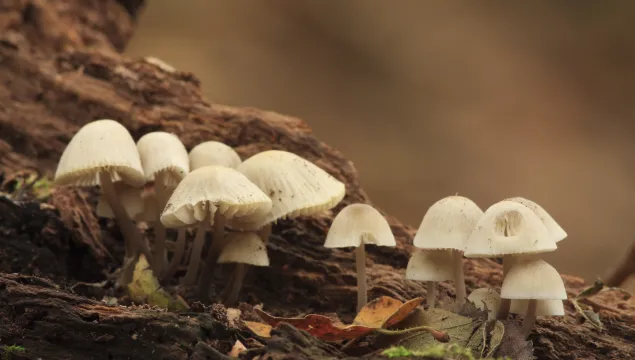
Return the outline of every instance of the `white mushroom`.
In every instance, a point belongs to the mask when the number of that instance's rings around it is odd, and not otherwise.
[[[241,162],[240,156],[236,153],[234,149],[223,143],[215,141],[209,141],[198,144],[189,153],[189,157],[190,167],[192,171],[201,167],[214,165],[219,166],[223,166],[231,168],[236,168]]]
[[[427,286],[427,304],[429,308],[434,308],[436,300],[436,282],[446,281],[454,279],[454,255],[450,252],[442,250],[421,250],[416,252],[410,259],[407,266],[406,275],[407,279],[418,281],[425,281]]]
[[[524,205],[533,211],[541,220],[546,227],[554,242],[558,243],[563,240],[567,237],[567,233],[565,231],[545,209],[536,203],[528,199],[521,197],[512,197],[504,200],[519,202]]]

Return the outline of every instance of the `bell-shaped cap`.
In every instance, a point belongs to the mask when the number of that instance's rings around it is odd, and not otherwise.
[[[458,196],[448,196],[438,201],[431,206],[426,213],[414,238],[413,245],[420,248],[430,250],[439,250],[443,249],[464,251],[465,247],[470,234],[483,214],[483,211],[471,200],[465,197],[456,195]]]
[[[108,171],[113,182],[122,181],[134,187],[141,187],[146,182],[140,159],[135,143],[127,129],[117,121],[105,119],[91,122],[82,127],[73,137],[65,149],[60,159],[55,176],[55,184],[62,185],[91,186],[100,184],[99,173]]]
[[[567,233],[564,230],[553,218],[545,209],[536,203],[528,199],[521,197],[514,197],[505,199],[509,201],[514,201],[520,203],[524,205],[533,211],[540,219],[546,227],[552,239],[556,243],[563,240],[567,237]]]
[[[357,247],[362,243],[383,246],[395,246],[396,242],[394,236],[388,223],[381,213],[371,206],[366,204],[351,204],[342,209],[334,219],[328,232],[324,246],[328,248]]]
[[[453,262],[453,255],[451,252],[440,250],[421,250],[416,252],[415,252],[408,262],[406,273],[406,279],[421,281],[433,281],[437,282],[453,280],[453,273],[454,269]]]
[[[161,216],[161,222],[167,228],[178,228],[192,226],[201,222],[210,214],[210,226],[217,210],[227,219],[255,216],[253,217],[262,217],[271,210],[271,200],[255,185],[237,170],[220,166],[206,166],[191,172],[180,182],[172,194]]]
[[[553,300],[537,300],[536,312],[536,316],[564,316],[565,312],[563,302],[563,300],[557,299]],[[510,309],[510,313],[523,315],[526,314],[528,308],[529,300],[511,300]]]
[[[256,233],[250,232],[233,232],[228,234],[226,240],[227,244],[223,249],[218,259],[218,263],[239,263],[257,266],[269,266],[269,260],[266,245]]]
[[[192,149],[189,154],[190,169],[192,171],[201,167],[214,165],[219,166],[223,166],[231,168],[236,168],[241,162],[240,156],[229,146],[223,143],[215,141],[208,141],[199,144]]]
[[[245,222],[232,222],[231,227],[246,230],[254,230],[279,219],[313,215],[334,207],[345,197],[345,185],[314,164],[292,153],[278,150],[272,150],[259,153],[249,158],[236,168],[271,198],[273,206],[270,213],[264,217]]]
[[[515,262],[505,277],[501,290],[501,298],[508,299],[517,299],[528,300],[532,299],[541,300],[563,300],[567,299],[567,295],[563,281],[557,270],[543,260],[539,259],[526,260],[521,259]]]
[[[501,201],[488,208],[476,225],[468,239],[464,255],[468,257],[498,257],[506,255],[513,255],[534,254],[553,251],[557,249],[556,244],[549,235],[547,229],[535,213],[525,206],[517,202],[509,201]]]
[[[471,292],[467,298],[471,302],[479,309],[486,310],[490,312],[490,319],[494,317],[497,313],[500,305],[501,300],[500,296],[496,290],[491,288],[479,288]]]
[[[160,173],[164,173],[164,177],[165,185],[177,185],[189,172],[189,160],[187,151],[184,145],[176,135],[165,132],[151,132],[141,137],[137,143],[137,148],[140,156],[141,162],[147,181],[154,181],[156,174]]]

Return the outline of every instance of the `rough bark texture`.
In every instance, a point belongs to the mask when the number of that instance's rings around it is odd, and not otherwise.
[[[175,132],[189,149],[203,140],[220,140],[232,146],[244,157],[268,149],[284,149],[308,158],[347,184],[347,195],[342,205],[370,200],[360,188],[354,166],[338,152],[311,136],[309,127],[299,119],[251,108],[236,108],[211,103],[202,97],[198,82],[192,74],[172,70],[141,59],[130,59],[118,54],[132,34],[134,20],[142,1],[108,0],[0,0],[0,165],[6,179],[17,172],[27,170],[50,176],[66,144],[83,123],[100,118],[118,119],[137,138],[153,130]],[[0,199],[0,272],[0,336],[2,345],[22,344],[27,352],[14,358],[71,359],[204,359],[223,358],[222,353],[241,333],[227,328],[226,323],[212,312],[178,315],[141,307],[112,307],[75,294],[69,286],[78,281],[101,281],[105,272],[117,266],[122,254],[120,236],[108,224],[99,222],[94,213],[95,197],[94,191],[58,189],[47,204]],[[336,312],[349,321],[355,309],[356,287],[353,252],[321,247],[333,214],[315,218],[281,222],[275,226],[269,247],[272,267],[249,274],[241,300],[253,304],[264,303],[265,310],[275,313]],[[576,322],[572,306],[567,303],[567,318],[540,320],[532,337],[539,359],[625,359],[635,357],[635,304],[607,293],[594,298],[593,307],[600,312],[606,329],[602,332]],[[425,293],[423,284],[404,280],[404,271],[411,249],[413,230],[389,218],[399,245],[393,249],[369,247],[367,260],[371,299],[382,294],[405,300]],[[275,358],[302,358],[299,347],[318,357],[330,358],[343,356],[339,351],[284,328],[263,351]],[[468,260],[465,265],[467,289],[501,284],[501,267],[490,260]],[[586,286],[580,278],[564,276],[571,295]],[[441,284],[440,296],[453,296],[453,288]]]

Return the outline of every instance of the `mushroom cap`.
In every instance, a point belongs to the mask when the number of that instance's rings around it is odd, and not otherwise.
[[[345,195],[345,185],[317,166],[295,154],[285,151],[272,150],[258,153],[243,162],[236,168],[271,198],[273,204],[270,213],[263,217],[246,222],[234,222],[229,226],[246,230],[255,230],[279,219],[313,215],[332,208],[340,202]]]
[[[234,232],[228,234],[226,239],[227,244],[223,249],[218,259],[218,263],[240,263],[258,266],[269,266],[269,260],[266,245],[256,233],[250,232]]]
[[[487,209],[468,238],[464,254],[467,257],[496,257],[507,255],[537,254],[556,250],[557,246],[548,233],[547,229],[535,213],[525,206],[517,202],[509,201],[500,201]]]
[[[184,145],[176,135],[165,132],[151,132],[141,137],[136,144],[140,157],[142,166],[146,177],[146,181],[154,181],[156,174],[162,171],[166,173],[165,179],[167,185],[176,185],[182,180],[189,171],[189,160],[187,151]]]
[[[546,227],[550,236],[551,236],[554,242],[559,242],[563,240],[567,237],[567,233],[564,230],[546,210],[542,207],[536,203],[528,199],[521,197],[515,197],[506,199],[508,201],[514,201],[522,204],[532,210],[540,219]]]
[[[436,282],[452,280],[454,268],[453,265],[453,255],[451,252],[440,250],[422,250],[414,253],[408,263],[406,273],[406,279],[421,281],[436,281]]]
[[[553,300],[537,300],[536,316],[564,316],[565,314],[563,302],[564,301],[557,299]],[[510,313],[519,314],[524,315],[527,311],[529,300],[512,300],[510,307]]]
[[[519,299],[526,300],[530,299],[543,300],[554,300],[558,299],[563,300],[567,299],[567,295],[563,281],[557,270],[545,261],[540,259],[534,260],[523,260],[521,259],[513,265],[505,277],[501,290],[501,298],[508,299]]]
[[[500,305],[501,300],[500,296],[496,290],[491,288],[481,288],[473,290],[467,298],[470,302],[474,303],[477,308],[483,310],[487,310],[493,313],[497,313]]]
[[[132,186],[139,187],[145,183],[145,178],[140,159],[135,143],[127,129],[117,121],[105,119],[91,122],[83,126],[73,137],[65,149],[60,159],[55,176],[55,184],[62,185],[91,186],[100,184],[99,177],[100,172],[109,172],[113,181],[122,181]]]
[[[465,247],[470,234],[483,214],[483,211],[471,200],[462,196],[448,196],[438,201],[431,206],[425,214],[413,241],[413,245],[420,248],[430,250],[443,249],[464,251]]]
[[[236,168],[241,162],[240,156],[229,146],[221,142],[213,141],[209,141],[198,144],[189,153],[189,162],[191,171],[204,166],[208,166],[212,165],[223,166],[231,168]]]
[[[189,173],[178,185],[172,194],[161,216],[161,223],[168,228],[178,228],[191,226],[204,220],[209,212],[211,225],[216,211],[228,219],[247,218],[253,216],[257,218],[262,217],[271,210],[271,200],[257,186],[252,183],[242,174],[235,169],[219,166],[205,166],[197,169]]]
[[[388,223],[382,214],[373,207],[367,204],[351,204],[342,209],[334,219],[328,232],[324,246],[328,248],[353,247],[358,247],[361,243],[382,246],[396,246],[396,242],[394,236]]]

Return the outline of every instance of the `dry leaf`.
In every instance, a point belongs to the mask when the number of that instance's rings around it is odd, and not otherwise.
[[[144,255],[140,255],[133,274],[133,281],[127,287],[128,293],[130,297],[134,302],[142,304],[143,303],[164,308],[173,311],[186,311],[189,307],[187,303],[180,297],[174,298],[163,289],[154,275]]]
[[[238,358],[241,352],[242,352],[248,349],[238,340],[236,340],[231,350],[227,355],[231,357]]]

